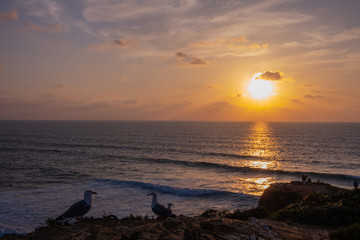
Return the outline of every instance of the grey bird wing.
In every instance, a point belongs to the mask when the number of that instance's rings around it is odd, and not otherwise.
[[[164,206],[160,204],[157,204],[156,206],[152,208],[152,211],[156,214],[160,216],[168,216],[172,215],[172,211]]]
[[[80,201],[75,203],[63,214],[56,219],[56,220],[60,220],[68,218],[79,217],[84,215],[90,210],[91,206],[87,204],[84,200],[82,200]]]

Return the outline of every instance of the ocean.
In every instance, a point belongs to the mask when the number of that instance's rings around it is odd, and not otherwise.
[[[154,191],[158,193],[159,202],[165,205],[170,202],[174,204],[172,208],[174,213],[190,216],[199,214],[208,208],[233,210],[255,207],[262,192],[272,183],[299,180],[304,172],[314,181],[321,181],[345,188],[352,188],[353,177],[360,178],[360,123],[277,123],[255,122],[178,122],[156,121],[152,122],[132,121],[0,121],[0,235],[7,233],[28,233],[38,226],[45,226],[47,218],[55,218],[61,214],[73,203],[83,198],[83,192],[88,189],[98,192],[93,197],[93,207],[86,216],[100,217],[106,215],[113,214],[121,218],[130,214],[155,216],[150,209],[151,199],[147,194]]]

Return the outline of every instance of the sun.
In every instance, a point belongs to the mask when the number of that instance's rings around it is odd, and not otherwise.
[[[274,91],[274,87],[272,82],[268,80],[258,79],[258,75],[260,74],[255,74],[253,78],[251,80],[249,85],[248,86],[248,91],[251,97],[255,99],[264,99],[269,97],[275,94]]]

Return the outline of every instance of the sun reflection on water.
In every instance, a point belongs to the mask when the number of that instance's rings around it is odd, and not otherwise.
[[[243,159],[239,161],[232,163],[237,166],[248,167],[252,169],[280,169],[279,154],[277,143],[272,130],[268,123],[259,122],[253,124],[250,128],[245,143],[241,149],[239,149],[240,154],[246,156],[250,157],[247,159]],[[253,176],[245,176],[237,181],[238,184],[241,185],[242,192],[245,193],[255,195],[261,195],[263,192],[270,184],[275,182],[275,178],[271,177],[267,177],[262,176],[262,172],[254,171]]]
[[[270,177],[266,177],[262,178],[251,178],[245,179],[245,187],[244,192],[250,194],[259,196],[262,195],[263,191],[270,186],[271,183],[273,183],[273,179]]]
[[[267,169],[273,167],[275,165],[274,162],[270,161],[249,161],[249,164],[248,165],[252,168],[256,168]]]
[[[277,161],[279,154],[277,147],[276,139],[274,138],[272,130],[267,123],[263,122],[257,122],[252,125],[249,132],[248,136],[247,141],[244,148],[240,150],[241,154],[257,158],[257,157],[260,159],[244,161],[243,163],[246,166],[253,168],[270,169],[279,169],[279,162]]]

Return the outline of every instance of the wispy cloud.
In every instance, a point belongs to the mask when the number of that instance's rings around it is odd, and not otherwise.
[[[309,16],[296,12],[289,13],[281,8],[273,9],[287,2],[279,0],[256,2],[240,2],[229,0],[221,1],[221,4],[215,1],[186,0],[174,2],[170,0],[160,1],[123,1],[119,2],[111,0],[99,1],[91,0],[85,2],[82,14],[93,30],[103,38],[110,39],[125,37],[132,39],[138,39],[143,54],[162,57],[180,49],[184,51],[191,51],[193,55],[208,58],[228,56],[242,57],[247,56],[257,56],[266,53],[269,43],[256,40],[249,41],[246,36],[255,36],[259,33],[271,31],[275,34],[279,26],[284,27],[288,25],[309,21]],[[108,47],[110,43],[98,45],[102,49]]]
[[[176,58],[178,63],[181,65],[208,65],[209,63],[205,60],[202,59],[198,57],[192,56],[190,56],[182,52],[179,52],[175,54],[175,58]]]
[[[0,22],[2,22],[10,20],[18,20],[18,14],[16,10],[12,9],[7,12],[0,12]]]
[[[127,20],[132,20],[140,18],[146,18],[150,16],[174,14],[183,13],[192,9],[196,8],[200,3],[196,0],[189,0],[179,1],[175,2],[170,0],[161,1],[161,2],[153,0],[143,2],[137,1],[124,1],[120,2],[109,0],[101,1],[91,0],[87,1],[85,10],[83,12],[84,17],[91,22],[103,21],[112,22],[119,22]]]
[[[308,94],[304,96],[304,98],[313,99],[321,99],[324,97],[321,95],[310,95]]]
[[[267,48],[269,44],[249,43],[248,39],[244,36],[239,36],[241,37],[233,38],[222,38],[209,41],[202,41],[194,43],[195,44],[190,44],[191,47],[198,48],[207,48],[224,47],[230,49],[250,49]]]
[[[56,85],[55,83],[54,88],[66,88],[67,86],[65,84],[61,83],[57,84]]]
[[[29,30],[46,32],[56,34],[63,31],[64,30],[64,26],[60,24],[50,24],[46,26],[42,26],[34,24],[34,23],[29,22],[25,24],[18,30],[23,31],[29,31]]]
[[[93,44],[89,46],[90,49],[101,50],[106,50],[110,48],[115,47],[121,48],[123,49],[132,47],[137,45],[137,42],[133,40],[127,39],[116,39],[114,40],[109,42],[105,42],[98,44]]]
[[[133,105],[138,103],[138,100],[134,99],[127,99],[125,100],[115,100],[114,102],[115,104],[128,105]]]

